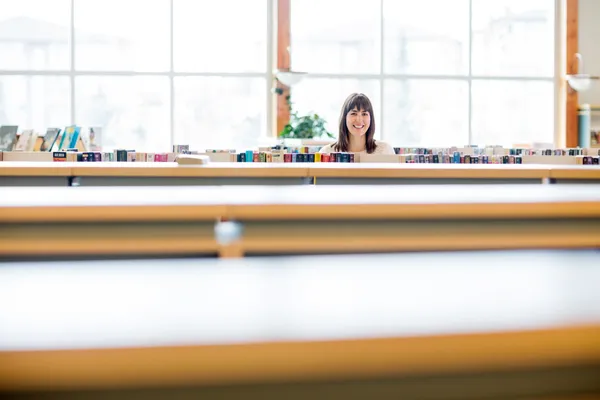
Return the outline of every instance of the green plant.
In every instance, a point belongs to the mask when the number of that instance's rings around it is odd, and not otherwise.
[[[280,138],[308,139],[313,138],[334,138],[334,136],[325,128],[326,120],[317,114],[299,115],[297,111],[293,111],[289,94],[286,98],[290,112],[290,120],[279,134]]]

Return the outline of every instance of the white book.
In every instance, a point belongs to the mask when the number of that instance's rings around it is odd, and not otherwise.
[[[37,141],[37,136],[33,130],[29,129],[30,130],[24,130],[19,137],[15,146],[15,151],[32,151],[35,144],[36,139]]]
[[[87,138],[89,151],[102,151],[102,127],[90,127],[88,131]]]

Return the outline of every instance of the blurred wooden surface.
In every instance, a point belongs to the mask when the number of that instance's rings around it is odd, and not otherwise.
[[[590,251],[567,251],[468,252],[345,256],[280,257],[233,260],[132,260],[127,261],[0,263],[0,390],[34,391],[179,387],[223,385],[305,383],[453,376],[460,381],[461,374],[518,374],[554,370],[559,378],[579,369],[600,366],[600,252]],[[600,380],[529,382],[544,394],[558,384],[599,389]],[[509,388],[496,382],[496,395]],[[469,393],[474,389],[467,386],[454,389]]]
[[[12,162],[4,161],[0,163],[0,176],[70,176],[72,173],[72,167],[74,163],[52,162],[53,163],[35,162]]]
[[[393,163],[386,164],[378,163],[373,164],[365,163],[315,163],[309,165],[308,175],[316,177],[355,178],[481,178],[497,179],[504,178],[520,178],[539,179],[548,177],[548,166],[541,165],[493,164],[415,164]]]
[[[585,179],[600,180],[600,167],[591,165],[573,165],[571,166],[554,166],[550,167],[550,177],[556,179],[564,179],[583,180]]]
[[[208,220],[222,217],[241,220],[258,219],[263,220],[348,219],[409,219],[426,220],[472,218],[526,218],[530,219],[563,217],[594,218],[600,217],[600,187],[593,185],[562,185],[499,186],[495,185],[368,186],[327,186],[274,186],[173,187],[167,189],[159,187],[0,188],[0,220],[5,222],[86,221],[109,221]]]
[[[482,178],[497,179],[506,178],[539,179],[553,177],[578,177],[580,170],[583,177],[598,179],[600,168],[596,166],[561,166],[526,164],[509,164],[505,165],[491,164],[453,164],[347,163],[234,163],[216,162],[201,166],[180,166],[175,163],[141,163],[110,162],[94,163],[72,162],[0,162],[0,176],[74,176],[91,177],[95,176],[136,177],[277,177],[396,178]]]
[[[274,186],[171,187],[158,187],[0,188],[0,255],[12,256],[72,254],[76,255],[111,254],[191,254],[224,252],[233,253],[219,246],[214,230],[217,223],[222,220],[235,221],[241,228],[236,240],[237,254],[261,254],[326,253],[525,248],[583,248],[600,246],[600,185],[542,185],[426,186]]]

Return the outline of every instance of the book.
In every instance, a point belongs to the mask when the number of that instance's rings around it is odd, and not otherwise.
[[[67,161],[67,153],[65,152],[60,151],[58,152],[53,152],[53,161],[55,161],[62,162]]]
[[[37,136],[33,130],[27,129],[28,130],[23,130],[19,136],[15,145],[14,151],[32,151],[35,144],[35,140],[37,139]]]
[[[76,148],[78,142],[80,131],[80,126],[73,125],[66,128],[60,142],[59,146],[59,150],[62,150],[66,148]]]
[[[43,139],[43,142],[41,146],[40,151],[52,151],[52,149],[60,134],[61,130],[60,128],[48,128],[45,135]]]
[[[89,151],[102,151],[102,127],[89,127],[88,133],[86,139],[86,145]]]
[[[176,160],[179,165],[201,165],[208,164],[209,162],[209,157],[205,155],[183,155],[181,154],[177,156]]]
[[[14,145],[16,140],[18,130],[18,126],[12,126],[4,125],[0,127],[0,151],[12,151]]]

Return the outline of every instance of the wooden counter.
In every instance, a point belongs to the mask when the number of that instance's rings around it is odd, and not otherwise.
[[[40,188],[28,187],[24,188],[0,188],[0,252],[0,256],[13,257],[44,257],[89,256],[97,257],[123,255],[160,255],[195,254],[217,255],[220,247],[215,240],[214,223],[226,214],[226,207],[219,199],[218,188],[184,187],[173,191],[162,188],[90,187]]]
[[[118,162],[84,163],[72,163],[71,173],[75,176],[84,177],[112,176],[131,177],[290,177],[303,178],[307,177],[307,167],[301,164],[293,163],[234,163],[216,162],[201,166],[187,165],[179,165],[175,163],[122,163]]]
[[[575,166],[550,166],[550,178],[559,181],[557,182],[571,180],[576,183],[586,180],[595,181],[600,181],[600,166],[580,165]]]
[[[262,258],[235,260],[146,260],[46,263],[2,263],[0,275],[0,391],[16,394],[41,390],[65,398],[89,389],[127,397],[137,392],[124,389],[164,389],[161,399],[180,386],[219,398],[210,388],[230,390],[239,385],[251,395],[261,387],[285,393],[291,383],[314,395],[320,393],[317,384],[336,383],[318,398],[345,391],[351,390],[393,398],[401,393],[412,398],[509,398],[600,391],[597,375],[600,365],[600,253],[592,251],[519,251],[515,252],[435,253],[393,255]]]
[[[492,249],[523,248],[555,248],[600,247],[600,188],[594,185],[565,187],[561,185],[481,185],[474,187],[470,185],[359,186],[317,186],[310,188],[291,187],[273,192],[263,190],[249,193],[228,207],[228,218],[242,223],[243,227],[242,254],[330,253]]]
[[[463,185],[445,186],[441,185],[411,186],[346,186],[338,187],[328,186],[265,188],[254,190],[235,188],[222,188],[221,197],[228,205],[227,218],[237,220],[307,220],[396,219],[414,220],[510,218],[536,219],[569,217],[600,218],[600,187],[581,185],[566,187],[552,185],[512,186],[484,185],[479,186]]]
[[[309,175],[319,178],[425,178],[458,179],[462,178],[469,179],[479,178],[494,179],[535,179],[540,180],[548,176],[548,166],[540,165],[521,165],[511,164],[507,165],[489,164],[413,164],[396,163],[382,164],[354,163],[314,163],[309,166]]]
[[[223,218],[241,220],[366,219],[416,219],[420,220],[478,218],[522,218],[533,219],[569,217],[588,218],[600,217],[600,188],[586,185],[577,185],[566,187],[550,185],[536,186],[505,186],[487,185],[474,187],[469,185],[445,186],[346,186],[342,187],[318,186],[299,187],[295,186],[273,187],[175,187],[167,189],[156,187],[128,187],[32,188],[0,188],[0,221],[6,222],[109,221],[149,221]]]
[[[71,181],[72,171],[71,165],[65,165],[68,163],[51,162],[53,163],[37,162],[6,162],[4,161],[0,163],[0,187],[5,186],[69,186]]]
[[[0,162],[0,176],[16,176],[20,177],[33,176],[71,176],[73,163],[51,162],[53,163],[35,162]]]
[[[30,185],[35,186],[50,186],[53,182],[44,178],[51,176],[63,176],[68,177],[66,184],[76,186],[144,186],[211,185],[278,185],[301,184],[309,183],[307,176],[308,171],[306,165],[296,164],[235,163],[213,163],[202,166],[179,165],[175,163],[138,163],[110,162],[94,163],[72,162],[39,163],[17,162],[0,162],[0,185],[16,186],[19,182],[15,177],[27,176],[35,179],[29,179]],[[61,175],[54,175],[55,171]]]
[[[600,166],[577,166],[470,164],[405,164],[391,163],[387,164],[349,163],[213,163],[203,166],[180,166],[175,163],[119,163],[115,162],[89,163],[56,162],[52,163],[30,162],[0,162],[0,185],[17,186],[27,182],[31,185],[49,186],[58,184],[63,185],[101,186],[204,185],[282,185],[315,183],[319,185],[360,184],[438,184],[492,183],[496,184],[517,183],[541,183],[551,179],[559,183],[573,181],[581,183],[600,183]],[[57,181],[61,177],[69,179]]]
[[[167,189],[159,187],[0,188],[0,251],[0,255],[53,254],[90,254],[97,250],[102,254],[138,254],[142,253],[193,254],[199,251],[214,253],[218,245],[215,236],[215,222],[222,220],[234,221],[240,229],[234,238],[241,254],[264,254],[300,253],[486,249],[558,247],[600,247],[600,187],[593,185],[525,185],[377,186],[316,186],[210,187],[174,187]]]

